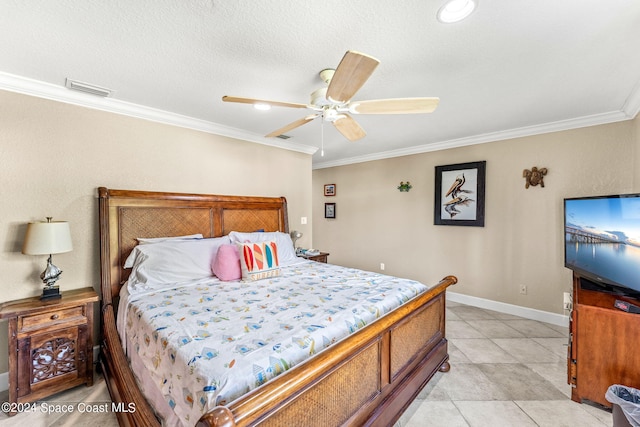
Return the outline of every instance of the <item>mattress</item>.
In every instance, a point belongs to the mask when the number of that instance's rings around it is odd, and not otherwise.
[[[428,289],[423,283],[351,268],[309,261],[302,262],[282,268],[280,276],[252,282],[223,282],[216,279],[200,280],[161,290],[138,294],[121,299],[123,340],[133,367],[148,398],[169,424],[193,426],[202,415],[218,405],[226,404],[320,352]]]

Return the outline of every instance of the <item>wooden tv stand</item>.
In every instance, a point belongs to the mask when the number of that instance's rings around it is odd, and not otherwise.
[[[608,407],[613,406],[605,398],[605,394],[610,385],[617,384],[640,389],[640,351],[638,351],[638,341],[640,337],[640,314],[627,313],[614,307],[615,299],[622,300],[640,306],[640,300],[586,288],[593,288],[592,282],[573,273],[573,309],[570,316],[570,335],[568,353],[568,383],[572,385],[571,399],[579,403],[586,400]]]

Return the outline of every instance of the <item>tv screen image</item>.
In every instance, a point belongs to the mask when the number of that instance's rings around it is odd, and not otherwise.
[[[609,285],[614,292],[636,296],[640,294],[640,194],[621,195],[564,199],[565,225],[565,266],[577,272],[582,276],[604,286]]]

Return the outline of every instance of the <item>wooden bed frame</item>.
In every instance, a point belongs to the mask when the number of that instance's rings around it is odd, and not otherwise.
[[[395,422],[437,370],[448,371],[449,367],[445,329],[445,289],[458,281],[449,275],[429,290],[305,362],[284,373],[226,406],[217,407],[202,417],[197,426],[246,426],[250,425],[281,426],[304,425],[310,426],[355,425],[389,426]],[[111,397],[122,408],[136,408],[132,412],[116,412],[121,426],[158,427],[160,423],[138,387],[123,350],[116,328],[115,314],[120,287],[126,282],[128,271],[122,268],[126,258],[136,244],[136,237],[160,237],[201,233],[206,237],[222,236],[232,231],[288,231],[286,198],[206,195],[117,190],[100,187],[99,192],[102,334],[100,361]]]

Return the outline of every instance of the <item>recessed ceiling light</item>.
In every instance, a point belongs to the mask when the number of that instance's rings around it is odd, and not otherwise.
[[[442,6],[438,11],[437,18],[440,22],[447,23],[454,23],[463,20],[471,14],[477,6],[479,0],[450,0]]]
[[[271,108],[271,106],[269,104],[261,103],[255,103],[253,105],[255,109],[264,111],[272,109]]]

